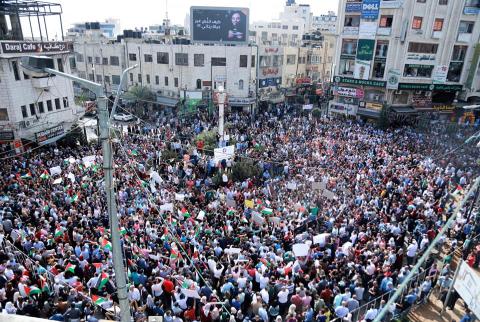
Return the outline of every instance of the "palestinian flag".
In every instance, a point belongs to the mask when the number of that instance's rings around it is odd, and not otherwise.
[[[138,151],[135,149],[131,151],[131,155],[136,156],[138,156]]]
[[[106,302],[107,300],[104,298],[96,295],[92,295],[91,300],[92,298],[93,303],[96,305],[100,305]]]
[[[48,171],[47,170],[43,170],[45,171],[40,175],[40,178],[46,180],[47,178],[48,180],[50,176]]]
[[[127,229],[124,227],[123,226],[120,230],[120,234],[122,235],[126,235],[127,233]]]
[[[227,211],[227,215],[234,215],[235,214],[235,210],[234,209],[230,209]]]
[[[97,172],[99,167],[100,166],[96,164],[95,163],[92,167],[93,172]]]
[[[106,285],[109,280],[109,278],[108,274],[102,272],[98,279],[97,284],[97,289],[100,290]]]
[[[72,263],[70,263],[66,266],[65,271],[68,271],[72,273],[75,273],[75,270],[76,266],[71,264]]]
[[[31,179],[32,177],[31,173],[29,170],[27,173],[20,176],[21,179]]]
[[[105,228],[103,227],[98,227],[98,229],[103,236],[105,232]]]
[[[41,294],[41,290],[38,288],[34,286],[28,287],[30,286],[25,286],[24,289],[27,295],[27,296],[32,297],[30,296]]]
[[[178,251],[172,249],[170,255],[170,260],[175,260],[180,257],[180,253],[179,255]]]
[[[184,206],[181,211],[182,216],[185,218],[190,218],[191,216],[190,214]]]
[[[93,266],[98,270],[102,268],[102,263],[92,263]]]
[[[46,278],[45,278],[42,276],[40,276],[40,283],[42,284],[40,284],[42,292],[44,292],[48,294],[49,292],[50,294],[50,289],[48,283],[46,282]]]
[[[56,229],[54,235],[55,239],[56,238],[63,236],[63,229],[60,227]]]
[[[78,194],[76,194],[70,198],[70,202],[73,203],[75,203],[78,199]]]
[[[273,213],[273,209],[269,208],[264,208],[261,212],[263,213],[261,214],[268,215],[272,215]]]
[[[102,241],[102,248],[106,249],[110,251],[112,250],[112,245],[105,237]]]

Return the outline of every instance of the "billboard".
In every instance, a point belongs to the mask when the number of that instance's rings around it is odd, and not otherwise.
[[[380,6],[380,0],[363,0],[362,5],[361,18],[364,19],[371,19],[375,20],[378,18]]]
[[[15,41],[1,41],[2,54],[36,53],[64,52],[69,52],[73,50],[73,43],[69,42],[37,42]]]
[[[249,35],[249,8],[215,7],[197,7],[195,6],[190,9],[192,41],[204,43],[247,43]]]
[[[468,307],[475,315],[480,316],[480,290],[478,286],[480,282],[480,275],[464,261],[463,261],[457,265],[461,265],[456,279],[454,284],[454,288],[462,298]]]

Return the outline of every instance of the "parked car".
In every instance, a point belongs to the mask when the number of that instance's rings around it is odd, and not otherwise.
[[[124,122],[133,121],[134,119],[133,115],[121,113],[118,113],[113,116],[114,120],[121,121],[126,121]]]

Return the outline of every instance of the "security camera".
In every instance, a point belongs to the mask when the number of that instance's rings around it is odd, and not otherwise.
[[[40,78],[50,76],[46,69],[54,69],[54,63],[53,58],[48,57],[44,56],[25,56],[20,59],[20,64],[25,74],[31,77]]]

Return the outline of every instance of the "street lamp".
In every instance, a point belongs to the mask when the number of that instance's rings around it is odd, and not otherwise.
[[[218,134],[219,134],[220,140],[219,146],[221,147],[224,143],[224,107],[226,95],[225,91],[223,86],[219,86],[218,89],[218,95],[219,115]]]
[[[61,76],[81,84],[91,91],[96,95],[98,101],[98,117],[100,128],[100,138],[102,142],[103,160],[103,165],[108,209],[111,235],[112,239],[112,251],[116,283],[120,309],[120,322],[131,322],[130,309],[127,294],[125,269],[123,263],[123,259],[120,240],[119,226],[113,180],[113,162],[109,128],[111,118],[114,114],[118,101],[120,91],[117,92],[112,110],[111,116],[108,115],[107,99],[104,87],[100,84],[65,73],[53,69],[54,65],[53,58],[42,56],[27,56],[21,58],[21,65],[26,73],[32,76],[41,77],[52,75]],[[119,88],[121,88],[124,78],[128,71],[136,67],[136,65],[125,70],[122,74],[120,81]]]

